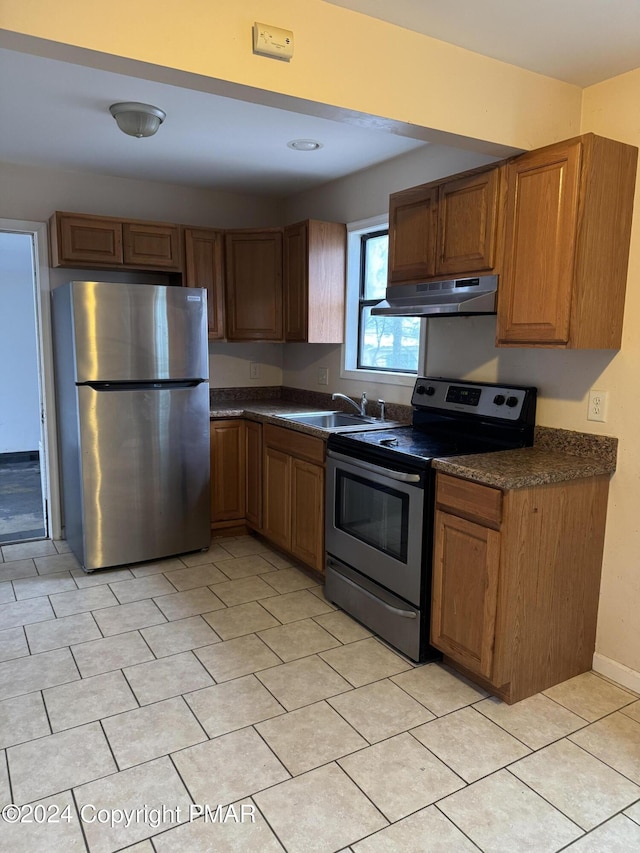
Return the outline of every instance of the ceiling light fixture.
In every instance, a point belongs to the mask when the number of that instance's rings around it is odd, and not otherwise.
[[[323,147],[321,143],[315,140],[309,139],[296,139],[288,142],[286,147],[299,151],[314,151]]]
[[[157,107],[147,104],[135,102],[121,102],[110,105],[109,110],[115,119],[121,131],[126,134],[138,138],[153,136],[166,117],[166,113]]]

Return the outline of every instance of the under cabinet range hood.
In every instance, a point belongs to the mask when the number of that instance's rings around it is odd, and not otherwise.
[[[374,306],[371,310],[372,316],[411,316],[415,317],[464,316],[496,313],[496,300],[498,281],[497,274],[477,277],[415,284],[400,285],[388,287],[386,291],[386,299]]]

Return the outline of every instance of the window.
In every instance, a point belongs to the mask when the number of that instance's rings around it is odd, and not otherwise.
[[[424,361],[425,339],[425,325],[419,318],[403,317],[379,317],[371,315],[371,308],[385,298],[387,278],[388,230],[387,216],[369,219],[348,225],[348,249],[346,331],[344,353],[344,366],[341,374],[343,378],[361,378],[368,376],[374,382],[411,386]]]
[[[357,369],[362,369],[411,373],[417,373],[420,345],[420,322],[418,318],[404,317],[384,317],[372,315],[371,308],[385,297],[387,277],[388,229],[361,234],[360,239],[360,272]]]

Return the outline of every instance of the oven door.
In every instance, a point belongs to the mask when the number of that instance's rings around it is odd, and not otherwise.
[[[330,450],[327,454],[326,521],[326,549],[328,553],[407,601],[419,606],[423,573],[424,473],[408,473],[346,456]]]

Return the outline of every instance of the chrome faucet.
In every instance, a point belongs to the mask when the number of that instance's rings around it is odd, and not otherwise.
[[[383,421],[385,420],[385,409],[386,405],[384,400],[382,399],[378,399],[378,403],[380,407],[380,420]]]
[[[354,406],[361,416],[366,416],[367,402],[368,404],[366,392],[362,393],[359,404],[344,394],[337,392],[332,394],[332,400],[342,399]]]

